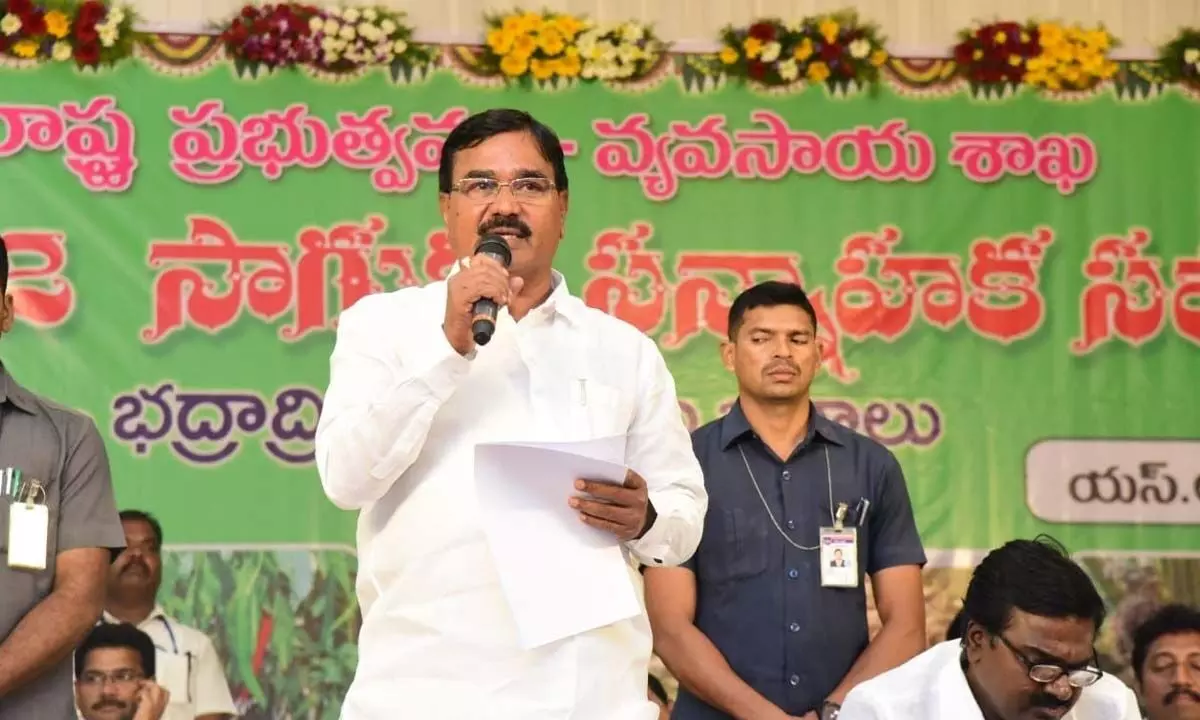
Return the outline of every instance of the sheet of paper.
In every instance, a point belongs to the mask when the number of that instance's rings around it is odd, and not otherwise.
[[[506,443],[476,445],[475,455],[475,483],[484,519],[484,527],[505,595],[516,622],[521,645],[527,650],[635,616],[641,610],[619,542],[612,534],[585,525],[566,501],[577,492],[573,483],[580,477],[622,482],[626,470],[619,460],[624,451],[623,440],[617,462],[590,455],[613,455],[618,448],[614,442],[518,444]]]

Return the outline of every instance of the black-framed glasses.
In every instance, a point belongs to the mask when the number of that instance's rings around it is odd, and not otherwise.
[[[1084,688],[1092,685],[1100,679],[1103,673],[1098,666],[1095,650],[1093,648],[1093,664],[1076,668],[1068,668],[1055,664],[1033,662],[1001,635],[995,635],[1026,668],[1030,679],[1041,684],[1049,684],[1055,682],[1065,675],[1069,684],[1075,688]]]
[[[493,201],[498,197],[503,188],[508,187],[517,202],[534,204],[544,202],[550,198],[551,194],[556,188],[555,183],[546,177],[519,177],[510,181],[501,181],[493,178],[473,177],[463,178],[452,185],[451,190],[459,193],[471,202],[482,203]]]
[[[142,674],[135,670],[123,669],[108,673],[97,671],[87,671],[81,674],[79,681],[82,685],[95,686],[102,686],[107,682],[119,686],[126,686],[144,680]]]

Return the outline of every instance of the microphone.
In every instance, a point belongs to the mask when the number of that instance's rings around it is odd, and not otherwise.
[[[472,308],[473,319],[471,328],[474,341],[479,346],[486,345],[490,340],[495,330],[495,323],[498,311],[498,306],[496,302],[487,298],[480,298],[474,304]],[[511,263],[512,257],[511,250],[507,243],[500,235],[488,234],[481,238],[475,249],[475,254],[487,256],[499,262],[507,268]]]

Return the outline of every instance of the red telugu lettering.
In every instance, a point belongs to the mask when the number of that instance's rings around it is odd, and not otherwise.
[[[0,121],[4,127],[4,139],[0,144],[0,157],[11,157],[27,148],[48,153],[62,147],[64,153],[63,163],[88,190],[95,192],[119,192],[129,188],[138,163],[134,154],[135,129],[131,119],[127,114],[117,109],[115,97],[99,95],[85,104],[64,101],[57,109],[48,106],[14,105],[0,105]],[[108,132],[98,124],[102,121],[108,124]]]
[[[59,327],[72,315],[76,296],[72,283],[63,273],[67,259],[65,234],[59,231],[47,230],[22,229],[4,231],[3,236],[6,242],[11,264],[9,276],[11,292],[17,317],[23,321],[40,328]]]
[[[1173,289],[1172,321],[1179,334],[1194,343],[1200,344],[1200,257],[1175,258],[1173,273]]]
[[[387,229],[387,222],[382,216],[372,215],[367,218],[365,223],[345,222],[335,225],[327,232],[317,227],[308,227],[301,230],[298,241],[300,253],[295,269],[297,295],[294,325],[280,329],[280,337],[286,341],[296,341],[316,330],[326,330],[333,314],[328,302],[330,293],[329,261],[336,259],[338,266],[336,280],[341,302],[340,308],[348,308],[373,290],[368,256],[377,238]]]
[[[582,290],[582,297],[586,304],[622,319],[647,334],[653,334],[665,319],[667,299],[669,290],[662,266],[663,255],[661,251],[649,251],[645,246],[653,234],[652,225],[642,222],[635,222],[630,230],[615,228],[602,231],[595,238],[592,252],[586,256],[584,263],[590,274]]]
[[[1158,335],[1166,324],[1165,291],[1160,271],[1161,259],[1154,257],[1144,257],[1143,252],[1150,241],[1150,234],[1145,228],[1131,228],[1128,238],[1116,236],[1102,237],[1093,244],[1091,254],[1083,266],[1083,274],[1090,280],[1080,300],[1081,335],[1070,343],[1070,350],[1077,355],[1085,354],[1112,337],[1118,337],[1137,347]]]
[[[966,177],[977,183],[994,183],[1006,175],[1023,176],[1034,174],[1043,182],[1055,186],[1062,195],[1072,194],[1076,188],[1088,182],[1094,177],[1098,167],[1098,154],[1095,145],[1088,137],[1076,134],[1066,135],[1051,133],[1036,139],[1025,133],[1003,133],[975,132],[971,133],[953,133],[950,164],[961,168]]]
[[[1037,227],[1032,235],[1011,234],[999,242],[984,238],[973,241],[970,252],[971,258],[968,272],[971,288],[967,303],[966,316],[968,324],[978,333],[1006,344],[1030,336],[1041,326],[1045,315],[1045,301],[1040,291],[1040,266],[1046,250],[1054,241],[1054,232],[1049,228]]]

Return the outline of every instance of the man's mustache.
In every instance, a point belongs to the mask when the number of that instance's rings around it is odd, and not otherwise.
[[[92,706],[93,711],[97,711],[108,708],[120,709],[123,710],[128,708],[128,705],[112,698],[103,699]]]
[[[523,239],[532,236],[532,229],[518,217],[511,215],[495,215],[490,218],[480,225],[478,231],[480,235],[490,232],[502,229],[510,230],[514,232]]]
[[[135,566],[141,568],[146,575],[150,573],[149,567],[143,561],[134,559],[129,562],[122,571],[122,573],[128,572],[130,570]]]
[[[1170,705],[1181,697],[1186,696],[1194,702],[1200,704],[1200,694],[1189,686],[1174,686],[1170,692],[1164,697],[1164,705]]]

